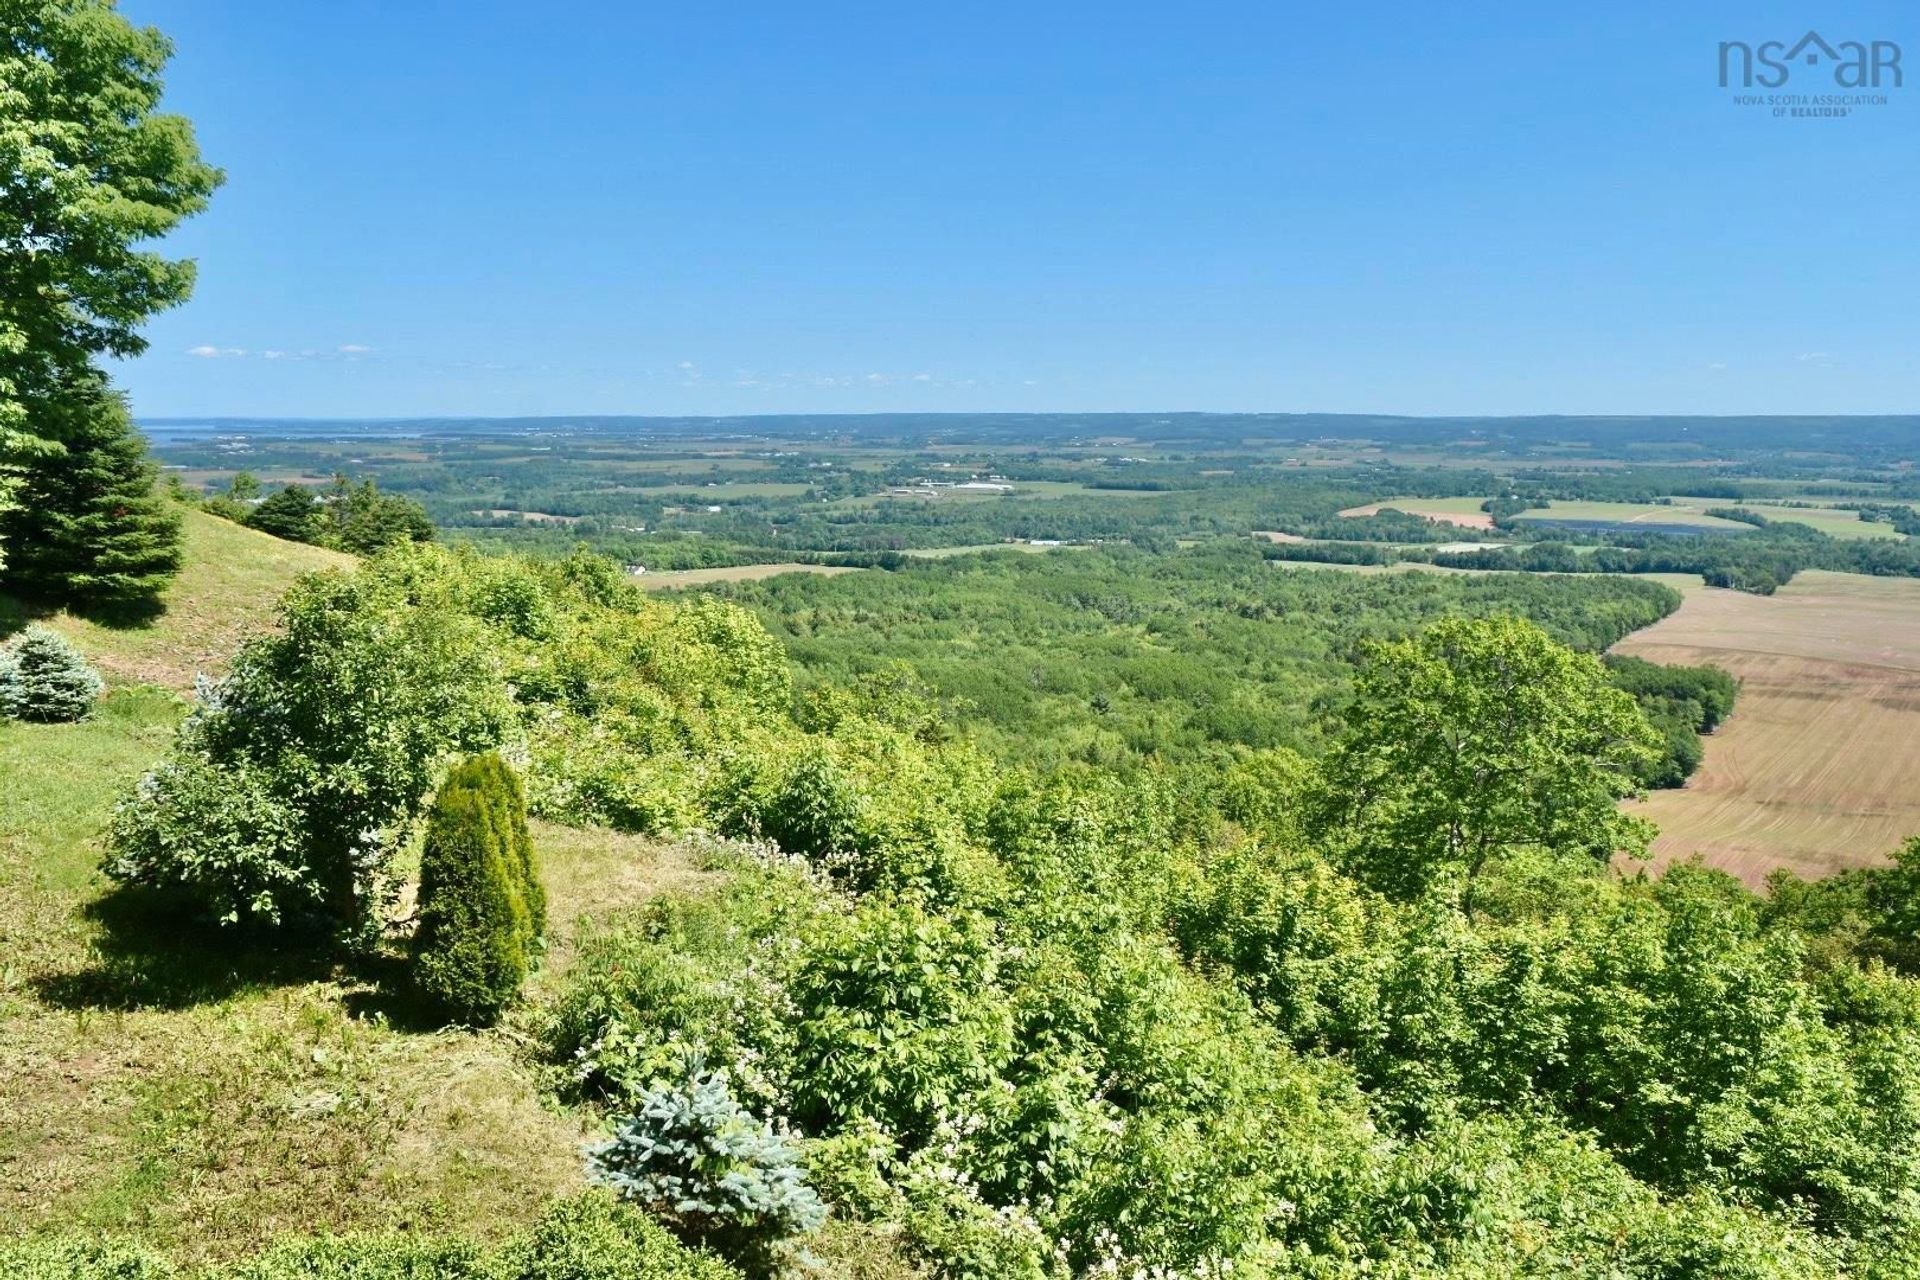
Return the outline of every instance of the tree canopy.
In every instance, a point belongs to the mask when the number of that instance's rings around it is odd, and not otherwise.
[[[1636,788],[1636,778],[1658,755],[1659,739],[1629,695],[1613,687],[1598,659],[1559,646],[1535,625],[1519,619],[1448,617],[1407,640],[1370,644],[1345,718],[1346,732],[1326,763],[1327,787],[1317,831],[1376,884],[1409,895],[1449,883],[1471,903],[1473,882],[1490,859],[1521,848],[1603,863],[1617,852],[1641,853],[1651,834],[1645,822],[1619,812],[1618,801]]]
[[[201,159],[190,123],[158,109],[170,43],[158,31],[126,22],[110,0],[11,0],[0,7],[0,270],[0,511],[13,500],[20,472],[57,467],[68,441],[57,418],[87,409],[112,414],[97,397],[96,358],[136,356],[146,346],[137,329],[151,314],[184,301],[194,284],[194,265],[143,246],[203,208],[224,175]]]

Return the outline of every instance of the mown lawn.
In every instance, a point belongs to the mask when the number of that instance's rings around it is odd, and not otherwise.
[[[191,691],[197,674],[219,674],[244,637],[272,626],[281,594],[301,573],[352,566],[355,558],[340,552],[282,540],[196,510],[185,513],[185,565],[164,596],[164,611],[149,620],[108,623],[64,613],[42,616],[19,602],[0,595],[0,637],[37,618],[76,641],[109,676],[128,684],[149,683],[181,691]]]
[[[114,802],[162,752],[184,705],[164,690],[115,690],[90,723],[59,726],[0,725],[0,1118],[0,1232],[132,1233],[188,1259],[240,1254],[283,1232],[359,1228],[445,1228],[496,1236],[528,1221],[547,1198],[578,1186],[584,1121],[549,1104],[522,1025],[482,1035],[402,1029],[390,974],[339,967],[325,959],[236,946],[209,928],[143,912],[98,872],[102,835]],[[548,840],[569,870],[556,878],[561,922],[578,913],[581,865],[601,859],[602,902],[650,893],[673,852],[586,832]],[[549,971],[565,965],[565,929]]]
[[[483,1034],[423,1028],[412,1018],[403,975],[393,959],[343,963],[326,955],[248,945],[118,890],[98,868],[114,803],[161,757],[188,704],[173,690],[116,679],[91,721],[72,725],[0,724],[0,1235],[49,1231],[135,1235],[187,1261],[236,1256],[286,1233],[390,1228],[448,1230],[497,1239],[532,1220],[548,1200],[582,1184],[581,1146],[596,1122],[553,1102],[553,1070],[534,1049],[543,1002],[563,978],[583,922],[628,910],[658,892],[700,883],[693,856],[677,845],[542,825],[536,830],[553,907],[552,947],[523,1007],[500,1028]],[[158,666],[191,680],[183,656],[232,641],[200,641],[271,624],[272,604],[292,576],[326,557],[269,539],[248,564],[204,564],[256,534],[195,518],[188,566],[168,615],[132,636],[73,618],[54,619],[110,674]],[[236,603],[231,618],[211,602],[236,582],[260,597]]]

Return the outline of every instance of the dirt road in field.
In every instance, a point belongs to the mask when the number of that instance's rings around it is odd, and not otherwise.
[[[1808,571],[1770,598],[1723,590],[1693,589],[1677,613],[1621,642],[1614,650],[1662,662],[1718,664],[1744,681],[1734,716],[1706,741],[1704,764],[1686,788],[1655,793],[1634,809],[1662,828],[1653,853],[1660,864],[1695,854],[1757,886],[1777,866],[1811,878],[1846,867],[1878,863],[1907,836],[1920,834],[1920,581]]]

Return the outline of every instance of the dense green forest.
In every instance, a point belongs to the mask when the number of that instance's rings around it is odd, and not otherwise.
[[[1243,541],[1157,555],[1126,548],[1033,554],[1003,553],[909,563],[895,572],[822,577],[795,575],[707,590],[749,605],[786,647],[805,684],[908,677],[950,704],[957,722],[976,729],[999,758],[1115,767],[1151,758],[1177,763],[1272,747],[1317,748],[1346,697],[1353,662],[1365,641],[1399,635],[1440,617],[1511,613],[1530,618],[1566,644],[1596,652],[1677,608],[1680,597],[1667,586],[1633,579],[1530,576],[1354,575],[1289,571]]]

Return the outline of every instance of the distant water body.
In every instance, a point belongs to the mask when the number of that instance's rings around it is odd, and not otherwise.
[[[350,424],[337,422],[259,421],[225,419],[206,421],[172,420],[139,422],[140,430],[156,445],[239,436],[250,436],[277,439],[391,439],[414,438],[425,434],[416,426],[378,423]]]

